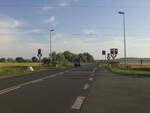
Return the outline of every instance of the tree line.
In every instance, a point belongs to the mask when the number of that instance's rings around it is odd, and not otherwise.
[[[41,63],[42,62],[46,64],[49,64],[50,62],[54,63],[58,63],[61,64],[65,62],[74,62],[75,59],[80,59],[80,61],[85,63],[88,62],[93,62],[94,60],[93,56],[86,52],[87,53],[82,53],[76,54],[69,51],[63,51],[65,52],[61,53],[52,52],[51,59],[49,57],[45,57],[41,59]],[[34,56],[30,59],[25,59],[22,57],[16,57],[15,59],[9,58],[5,59],[7,58],[0,58],[0,62],[36,62],[40,61],[38,59],[38,57]]]

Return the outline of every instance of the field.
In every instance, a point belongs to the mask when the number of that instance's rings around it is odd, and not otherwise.
[[[139,75],[150,76],[150,62],[143,62],[143,64],[142,64],[139,62],[127,62],[127,67],[126,69],[123,62],[122,62],[118,65],[114,65],[102,64],[99,66],[107,69],[108,69],[113,72],[121,74],[130,75]]]
[[[35,71],[47,70],[50,69],[59,68],[63,68],[73,66],[72,64],[68,64],[55,66],[51,66],[37,63],[0,63],[0,76],[6,76],[15,75],[29,73],[31,72],[28,70],[29,65],[30,66],[31,66],[33,67]]]
[[[134,69],[139,68],[150,68],[150,61],[148,62],[149,61],[144,61],[141,65],[141,62],[140,61],[136,62],[132,61],[133,62],[129,61],[131,62],[127,62],[127,66],[131,68],[136,68]],[[124,67],[122,66],[124,66],[124,62],[120,62],[120,66]]]

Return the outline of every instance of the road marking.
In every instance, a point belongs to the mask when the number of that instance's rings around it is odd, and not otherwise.
[[[64,72],[59,72],[61,73],[57,73],[60,75],[64,74]]]
[[[11,92],[11,91],[16,90],[24,86],[31,84],[37,83],[46,79],[52,78],[55,77],[60,74],[64,74],[64,72],[59,72],[61,73],[58,73],[48,76],[38,79],[27,82],[17,85],[11,87],[1,90],[0,91],[0,95]]]
[[[93,77],[96,75],[94,73],[90,75]]]
[[[85,99],[85,97],[84,96],[81,96],[77,97],[77,98],[71,108],[77,110],[79,110],[81,107]]]
[[[12,86],[14,87],[7,88],[3,90],[0,91],[0,95],[3,94],[5,94],[14,90],[16,90],[20,88],[20,86]]]
[[[39,79],[31,81],[31,83],[37,83],[44,80],[45,79]]]
[[[91,77],[90,76],[89,81],[93,81],[93,78]]]
[[[93,70],[93,74],[97,69],[97,68],[96,66]]]
[[[68,70],[64,72],[70,72]]]
[[[85,90],[86,90],[91,86],[89,84],[85,84],[83,88]]]

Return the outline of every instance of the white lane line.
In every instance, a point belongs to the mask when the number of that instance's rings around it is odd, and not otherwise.
[[[70,72],[68,70],[64,72]]]
[[[0,95],[11,92],[11,91],[16,90],[24,86],[31,84],[37,83],[46,79],[53,78],[60,74],[64,74],[64,72],[60,72],[62,73],[58,73],[48,76],[38,79],[27,82],[17,85],[11,87],[1,90],[0,91]]]
[[[91,77],[90,76],[89,81],[93,81],[93,78]]]
[[[83,90],[87,90],[90,86],[89,84],[85,84],[83,88]]]
[[[59,72],[61,73],[57,73],[60,75],[64,74],[64,72]]]
[[[97,68],[96,66],[93,70],[93,74],[97,69]]]
[[[85,99],[85,97],[84,96],[81,96],[77,97],[77,98],[71,108],[76,110],[80,110],[81,107]]]
[[[45,79],[39,79],[31,81],[31,83],[37,83],[44,80]]]
[[[16,90],[20,88],[20,86],[15,86],[8,88],[0,91],[0,95],[3,94],[5,94],[14,90]]]
[[[93,77],[96,75],[94,73],[90,75]]]

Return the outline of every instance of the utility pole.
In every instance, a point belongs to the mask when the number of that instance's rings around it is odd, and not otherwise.
[[[125,12],[118,11],[120,12],[117,13],[123,15],[123,26],[124,38],[124,63],[126,67],[127,61],[126,48],[126,38],[125,25]]]
[[[49,55],[50,59],[50,63],[51,63],[52,57],[52,38],[51,40],[52,36],[52,31],[53,33],[54,29],[51,29],[50,32],[50,54]]]

